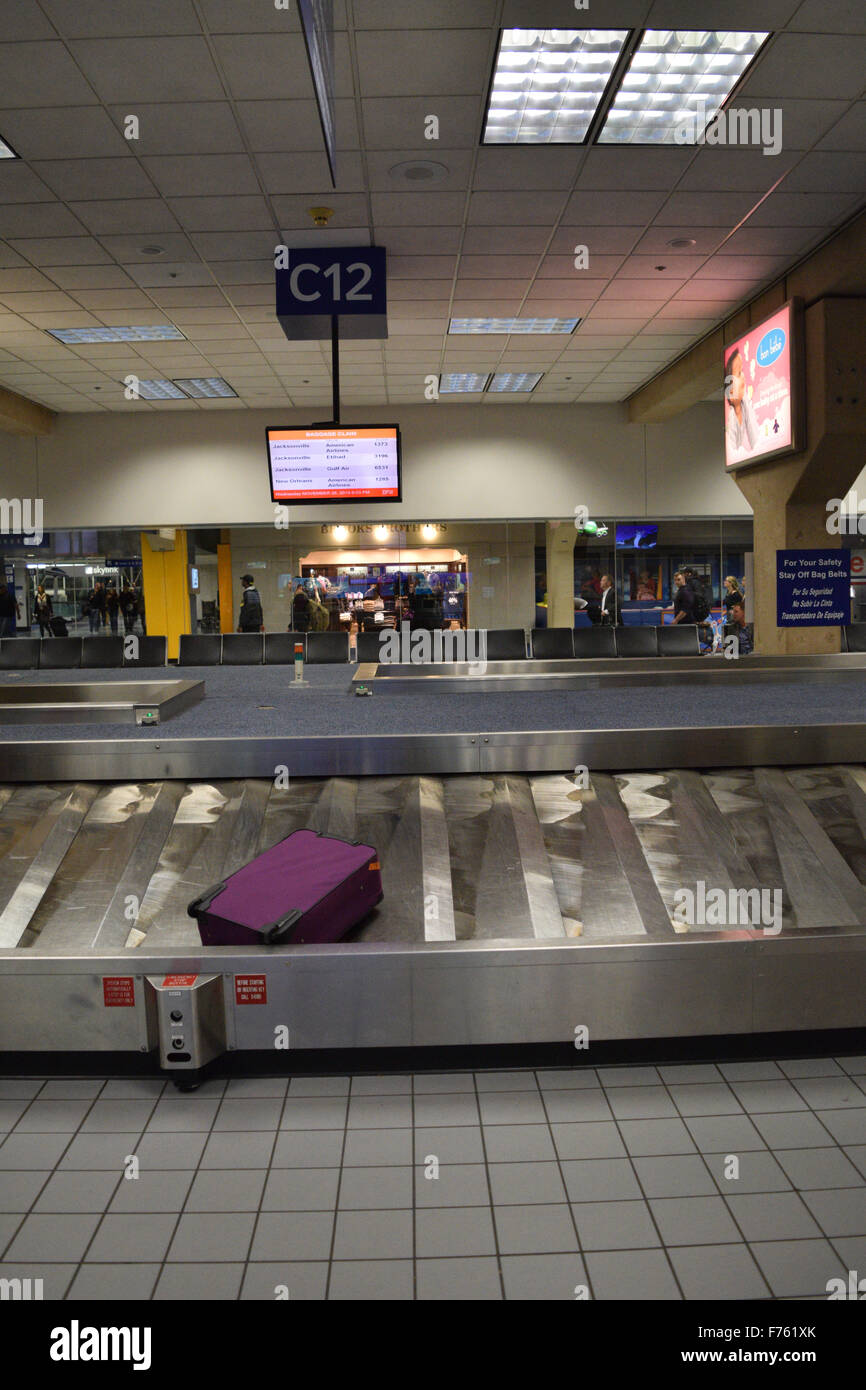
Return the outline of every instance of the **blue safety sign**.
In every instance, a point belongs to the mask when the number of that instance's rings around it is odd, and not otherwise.
[[[829,549],[777,550],[777,626],[846,626],[851,621],[850,584],[850,549]]]

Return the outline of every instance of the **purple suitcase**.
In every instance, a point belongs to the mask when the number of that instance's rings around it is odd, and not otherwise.
[[[239,945],[323,943],[341,940],[383,897],[377,850],[370,846],[329,837],[307,830],[298,830],[189,904],[188,913],[197,920],[202,945]]]

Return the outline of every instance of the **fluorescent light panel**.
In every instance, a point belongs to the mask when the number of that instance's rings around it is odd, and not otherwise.
[[[237,394],[224,379],[218,377],[210,378],[175,379],[174,384],[179,387],[189,396],[194,398],[235,397]]]
[[[541,379],[543,373],[530,373],[501,372],[494,375],[488,387],[488,392],[531,392]]]
[[[141,398],[149,400],[176,399],[186,399],[185,393],[171,381],[166,379],[139,379],[137,386],[138,393]]]
[[[635,51],[598,137],[598,143],[669,144],[694,144],[723,105],[769,34],[765,32],[688,31],[647,30]]]
[[[151,325],[149,326],[117,327],[103,327],[72,329],[46,330],[49,334],[64,344],[71,345],[111,342],[169,340],[185,340],[185,335],[172,325]]]
[[[512,318],[451,318],[449,328],[449,334],[478,334],[482,333],[505,334],[571,334],[581,320],[577,318],[570,319],[548,318]]]
[[[442,373],[439,379],[439,394],[445,394],[467,392],[483,392],[489,380],[489,373]]]
[[[629,33],[628,29],[605,30],[529,29],[503,29],[489,96],[483,139],[484,144],[570,144],[583,142]]]
[[[11,147],[0,137],[0,159],[17,159],[19,157]]]

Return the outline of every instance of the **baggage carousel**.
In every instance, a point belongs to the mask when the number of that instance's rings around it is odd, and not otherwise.
[[[418,776],[272,780],[39,783],[0,786],[0,1050],[19,1064],[21,1053],[146,1055],[176,1076],[230,1051],[274,1057],[275,1037],[286,1029],[288,1070],[305,1050],[543,1044],[710,1037],[863,1027],[866,992],[866,766],[776,767],[589,774]],[[374,844],[382,866],[384,902],[345,942],[335,946],[203,948],[186,909],[192,898],[298,827]],[[675,894],[685,887],[708,896],[720,888],[727,904],[758,903],[753,890],[778,890],[779,921],[732,916],[724,928],[679,922]],[[168,1003],[185,1022],[169,1024]]]

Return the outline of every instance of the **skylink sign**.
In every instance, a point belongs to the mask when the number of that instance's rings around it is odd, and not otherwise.
[[[287,338],[291,340],[330,339],[332,319],[337,317],[341,339],[387,338],[386,267],[386,249],[381,247],[293,249],[281,244],[275,248],[276,314]]]

